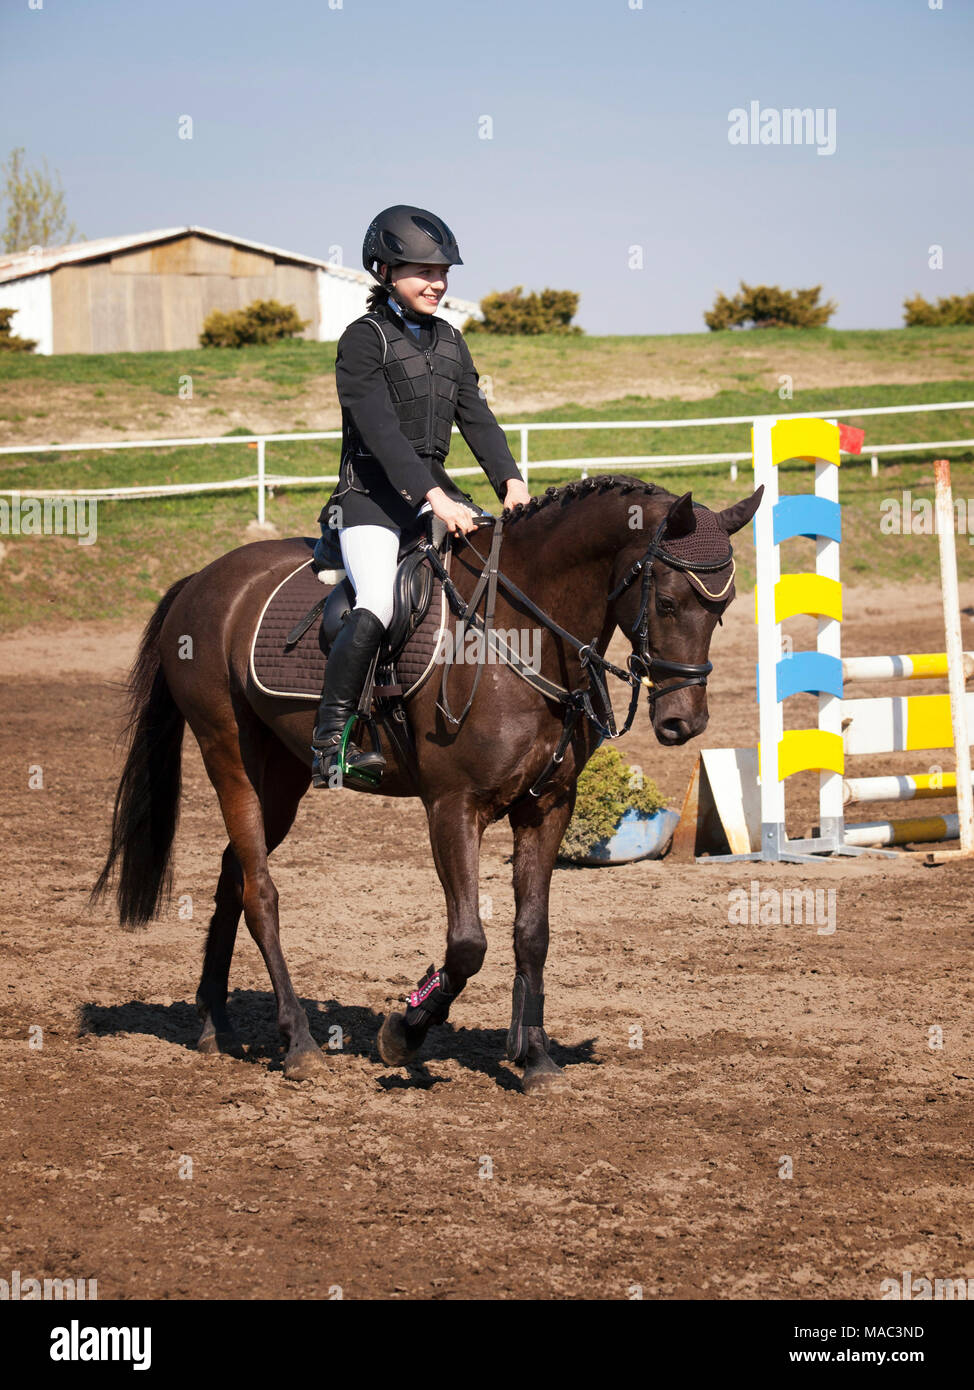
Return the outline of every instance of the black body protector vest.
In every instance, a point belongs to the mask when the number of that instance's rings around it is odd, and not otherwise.
[[[419,455],[443,463],[449,451],[462,367],[457,331],[445,321],[433,319],[432,327],[435,331],[431,346],[424,350],[411,333],[372,314],[364,315],[383,339],[383,369],[402,431]],[[348,426],[348,444],[355,457],[371,456],[350,420]]]

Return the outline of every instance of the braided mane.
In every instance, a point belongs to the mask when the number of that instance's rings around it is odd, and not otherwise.
[[[622,495],[634,493],[646,496],[670,495],[665,488],[633,478],[611,475],[598,475],[593,477],[575,480],[559,487],[549,486],[541,496],[533,497],[528,504],[518,503],[511,509],[504,508],[503,515],[506,524],[512,524],[525,517],[530,516],[555,502],[568,503],[596,492],[615,491]]]

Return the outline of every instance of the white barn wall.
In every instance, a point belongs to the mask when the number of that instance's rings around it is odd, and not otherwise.
[[[0,308],[14,308],[16,312],[11,322],[11,328],[14,335],[37,340],[36,354],[50,355],[53,351],[53,322],[51,276],[47,273],[29,277],[0,285]]]
[[[319,341],[337,341],[349,324],[366,312],[368,288],[358,277],[344,273],[339,269],[318,269],[318,281],[319,322],[318,335]]]
[[[301,317],[312,320],[304,334],[322,341],[336,342],[349,324],[365,312],[373,278],[360,270],[305,257],[202,228],[188,227],[98,241],[0,260],[0,306],[14,308],[13,329],[18,334],[38,341],[38,353],[73,352],[168,350],[195,346],[204,316],[211,308],[235,309],[259,296],[296,302]],[[469,317],[483,318],[478,304],[448,294],[439,307],[439,316],[461,331]]]

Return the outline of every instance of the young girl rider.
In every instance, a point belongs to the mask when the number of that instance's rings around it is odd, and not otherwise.
[[[371,663],[393,613],[393,586],[401,533],[413,534],[422,528],[421,512],[431,510],[453,534],[465,534],[476,526],[471,500],[457,488],[444,469],[454,421],[506,508],[531,499],[501,430],[478,388],[478,375],[462,335],[435,312],[446,291],[449,266],[463,264],[453,233],[438,216],[417,207],[398,205],[382,211],[370,224],[363,243],[363,265],[379,281],[370,293],[368,313],[351,323],[339,340],[336,373],[343,429],[340,481],[319,517],[323,530],[334,524],[336,506],[343,562],[356,594],[355,604],[331,646],[313,739],[313,783],[315,787],[341,786],[341,772],[367,771],[379,775],[386,764],[380,754],[346,741],[344,770],[340,768],[340,744],[347,721],[355,714]]]

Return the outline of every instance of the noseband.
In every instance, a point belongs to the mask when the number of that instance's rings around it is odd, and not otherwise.
[[[656,656],[649,650],[648,611],[652,582],[652,563],[657,559],[672,569],[688,573],[688,577],[707,598],[718,601],[726,595],[734,580],[735,568],[732,548],[729,543],[727,556],[712,562],[687,560],[673,554],[663,547],[662,538],[668,522],[664,517],[644,555],[638,559],[608,597],[611,604],[641,575],[640,607],[630,632],[636,637],[637,650],[627,658],[627,666],[632,676],[648,689],[648,697],[651,707],[664,695],[696,685],[706,686],[707,678],[713,669],[712,663],[679,663]],[[725,568],[731,564],[731,576],[719,592],[711,593],[697,576],[702,573],[715,573]],[[674,679],[678,682],[659,689],[659,682]]]

